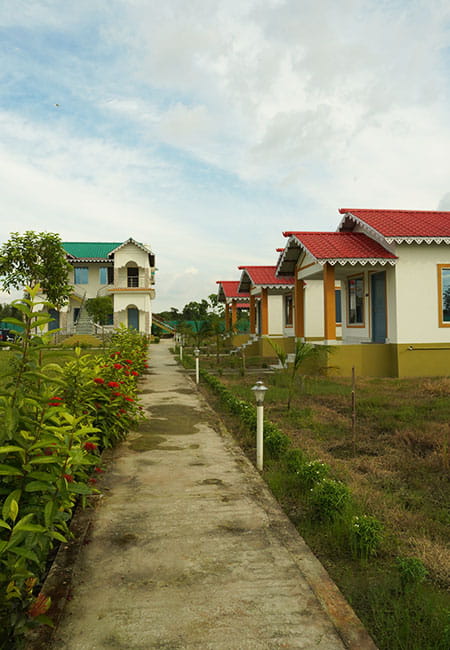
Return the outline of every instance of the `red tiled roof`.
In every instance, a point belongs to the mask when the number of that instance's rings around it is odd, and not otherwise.
[[[387,210],[373,209],[345,209],[343,208],[338,211],[344,215],[349,213],[387,238],[403,237],[408,238],[431,238],[450,237],[450,211],[444,211]],[[341,222],[340,230],[343,223]]]
[[[279,277],[275,275],[277,267],[275,266],[239,266],[238,269],[246,271],[251,280],[252,284],[257,285],[269,286],[276,285],[285,285],[294,284],[294,277]]]
[[[249,293],[243,292],[239,294],[238,289],[240,281],[216,281],[217,284],[221,285],[224,294],[226,298],[239,298],[243,299],[249,297]]]
[[[378,243],[363,233],[343,232],[291,232],[282,233],[286,236],[294,236],[307,251],[317,260],[350,259],[397,259],[397,257],[391,253]]]

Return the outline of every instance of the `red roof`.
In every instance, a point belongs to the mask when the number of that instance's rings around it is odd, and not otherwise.
[[[244,292],[240,293],[239,294],[238,289],[240,282],[238,281],[216,281],[216,283],[220,284],[222,288],[224,294],[226,298],[237,298],[244,299],[250,295]]]
[[[275,266],[239,266],[238,268],[247,272],[247,273],[250,278],[253,285],[261,285],[265,286],[294,284],[295,281],[293,277],[283,277],[281,278],[275,275],[277,267]]]
[[[342,214],[348,213],[386,237],[425,238],[431,238],[450,237],[450,211],[425,211],[403,210],[357,209],[342,209],[338,210]],[[340,228],[342,230],[343,222],[341,222]]]
[[[344,259],[397,259],[397,257],[391,253],[378,243],[363,233],[343,232],[295,232],[282,233],[286,236],[294,236],[307,251],[315,258],[319,260]]]

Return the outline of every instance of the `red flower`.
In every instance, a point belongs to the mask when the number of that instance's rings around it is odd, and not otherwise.
[[[91,484],[95,484],[97,483],[97,479],[93,478],[89,478],[88,481]]]
[[[120,392],[114,391],[113,390],[112,395],[116,397],[120,397],[122,394]]]
[[[127,377],[128,376],[130,375],[130,372],[127,370],[125,370],[124,373]]]
[[[68,474],[63,474],[63,476],[66,480],[68,483],[72,483],[74,481],[74,477],[72,475]]]
[[[57,396],[52,396],[50,399],[50,400],[55,401],[60,401],[64,398]]]
[[[133,398],[126,396],[124,396],[124,399],[129,402],[134,402],[135,400]]]
[[[132,372],[131,370],[131,375],[135,376],[139,376],[139,373],[138,372],[133,370]]]
[[[49,447],[48,447],[44,449],[44,454],[47,456],[53,455],[53,453],[57,450],[52,449]]]
[[[121,408],[119,411],[119,413],[124,414],[122,413],[126,413],[126,409]]]
[[[122,369],[123,366],[119,363],[115,363],[114,366],[115,369]]]
[[[144,366],[145,368],[149,368],[149,364],[145,363]]]
[[[104,384],[105,382],[105,380],[104,379],[100,377],[97,377],[93,379],[94,382],[98,384]]]
[[[28,616],[31,618],[35,618],[41,615],[46,613],[50,607],[51,601],[50,597],[46,596],[42,592],[39,593],[34,602],[31,606],[28,611]]]
[[[97,448],[97,444],[93,442],[89,442],[89,441],[84,444],[84,449],[87,451],[95,451]]]
[[[125,360],[124,359],[124,363],[131,364],[133,363],[133,361],[129,359]]]
[[[119,383],[118,382],[110,381],[109,383],[108,381],[108,386],[112,388],[114,388],[119,387]]]
[[[51,401],[50,403],[49,401],[49,406],[61,406],[63,405],[59,402]]]
[[[95,467],[94,470],[97,473],[103,473],[104,470],[103,469],[99,467]]]
[[[109,356],[114,359],[115,358],[121,355],[121,352],[119,351],[115,352],[114,352]]]

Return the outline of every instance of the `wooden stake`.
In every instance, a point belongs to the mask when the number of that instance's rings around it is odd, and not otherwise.
[[[356,431],[356,383],[355,372],[355,368],[353,365],[352,370],[352,396],[351,400],[352,406],[352,411],[351,415],[352,421],[352,438],[353,454],[356,455],[357,448]]]

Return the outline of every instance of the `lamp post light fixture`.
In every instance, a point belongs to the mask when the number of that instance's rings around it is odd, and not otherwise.
[[[258,380],[252,388],[254,392],[256,401],[257,419],[256,444],[256,453],[257,469],[262,472],[263,468],[263,442],[264,420],[264,409],[263,405],[264,401],[265,393],[268,390],[261,380]]]
[[[197,386],[199,383],[199,362],[200,350],[197,348],[194,349],[195,361],[196,381]]]

